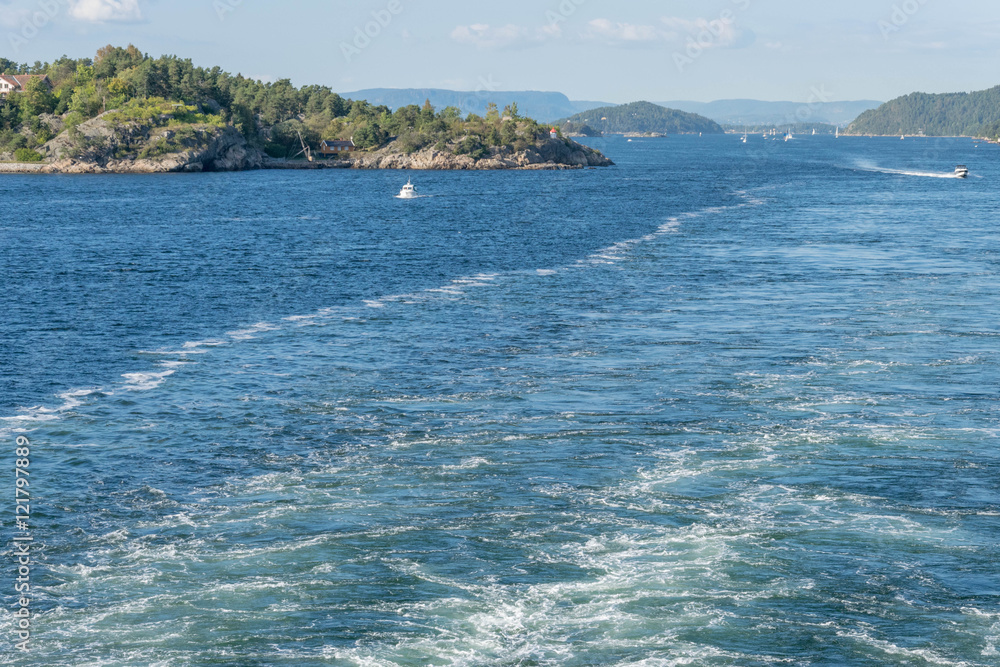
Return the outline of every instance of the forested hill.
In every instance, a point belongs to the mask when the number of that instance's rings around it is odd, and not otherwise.
[[[564,126],[569,123],[571,129],[588,127],[603,133],[642,133],[687,134],[693,133],[722,134],[725,130],[714,121],[699,115],[670,109],[648,102],[637,102],[619,106],[598,108],[575,115],[561,122]]]
[[[924,133],[929,136],[983,136],[996,137],[1000,132],[1000,86],[988,90],[970,93],[935,94],[915,93],[892,100],[876,109],[864,112],[848,127],[848,132],[854,134],[892,135]]]
[[[352,140],[359,150],[377,150],[391,142],[398,151],[410,154],[430,147],[479,160],[500,151],[521,152],[548,140],[551,127],[522,116],[513,100],[505,109],[490,103],[482,115],[462,116],[454,106],[437,110],[429,103],[395,109],[344,98],[325,86],[294,87],[288,79],[266,83],[213,68],[196,67],[191,60],[173,56],[151,57],[130,44],[127,48],[108,46],[100,49],[93,59],[63,57],[50,63],[20,64],[0,57],[0,74],[37,76],[27,81],[24,91],[10,94],[0,105],[0,161],[26,162],[60,158],[97,160],[100,156],[135,160],[171,154],[235,128],[251,148],[279,159],[301,153],[303,140],[315,149],[322,140]]]

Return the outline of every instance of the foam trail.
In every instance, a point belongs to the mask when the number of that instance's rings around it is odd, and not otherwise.
[[[124,389],[132,391],[145,391],[154,389],[160,386],[169,376],[174,374],[175,370],[171,370],[158,373],[129,373],[121,375],[127,380]]]
[[[909,170],[892,169],[880,167],[869,161],[857,161],[857,166],[859,170],[875,173],[880,173],[918,177],[949,179],[959,179],[960,177],[951,172],[932,172]]]
[[[207,354],[213,348],[254,340],[260,334],[281,330],[289,325],[298,327],[321,325],[323,320],[345,314],[345,309],[325,307],[309,314],[286,317],[277,322],[260,322],[247,328],[225,332],[227,337],[185,342],[179,349],[139,350],[138,354],[175,358],[158,360],[155,365],[166,370],[159,372],[140,372],[123,374],[124,382],[120,387],[127,391],[149,391],[157,388],[179,369],[192,363],[189,356]],[[728,206],[716,206],[679,214],[669,218],[652,233],[637,238],[627,239],[597,251],[569,266],[536,269],[527,271],[539,276],[552,276],[566,269],[579,269],[597,265],[613,265],[622,260],[638,246],[655,240],[662,235],[676,233],[683,221],[736,209],[763,205],[763,200],[754,198],[745,190],[732,193],[743,199],[742,203]],[[455,278],[445,284],[413,293],[392,294],[361,301],[366,309],[382,309],[391,303],[413,304],[442,296],[455,298],[463,296],[467,288],[490,287],[500,276],[521,274],[525,271],[515,271],[510,274],[483,273]],[[60,419],[63,412],[79,405],[75,398],[60,394],[65,404],[57,408],[36,407],[23,409],[18,416],[0,417],[2,421],[18,423],[48,421]],[[84,390],[79,396],[95,393],[113,394],[113,390]]]

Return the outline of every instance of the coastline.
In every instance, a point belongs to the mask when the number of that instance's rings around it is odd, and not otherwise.
[[[8,162],[0,164],[0,174],[125,174],[192,173],[223,171],[353,169],[358,170],[478,171],[518,170],[523,171],[553,171],[614,166],[614,162],[599,152],[571,141],[550,140],[527,150],[515,152],[505,149],[495,149],[487,156],[480,158],[429,149],[408,154],[394,151],[390,147],[370,153],[358,153],[346,159],[291,160],[270,158],[244,146],[237,159],[222,159],[191,152],[170,155],[161,160],[111,160],[103,164],[97,161],[72,159],[27,163]]]

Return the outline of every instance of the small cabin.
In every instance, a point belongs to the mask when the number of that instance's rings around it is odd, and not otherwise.
[[[558,139],[558,131],[556,128],[552,128],[550,132],[550,138],[553,139]]]
[[[356,147],[353,140],[325,140],[320,142],[319,149],[319,154],[324,157],[335,157],[347,153],[356,151]]]

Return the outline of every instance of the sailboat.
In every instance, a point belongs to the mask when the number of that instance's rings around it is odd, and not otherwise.
[[[784,139],[786,142],[794,139],[794,137],[790,128],[789,129]]]
[[[835,135],[835,139],[839,139],[839,126],[836,127]]]
[[[746,125],[745,127],[744,134],[742,138],[742,143],[746,144],[748,139],[748,129]]]
[[[816,131],[814,128],[812,131],[812,135],[814,136],[816,135]]]

